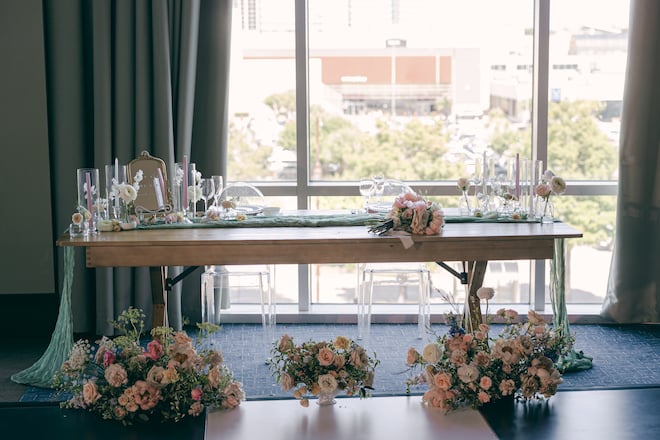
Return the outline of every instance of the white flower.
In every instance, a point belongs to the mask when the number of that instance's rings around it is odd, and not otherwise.
[[[436,343],[430,343],[425,346],[422,353],[422,358],[425,362],[433,364],[437,363],[441,357],[441,353],[440,349]]]
[[[328,374],[320,375],[319,374],[318,383],[322,393],[330,393],[334,392],[337,388],[337,381],[332,375]]]
[[[468,364],[464,364],[459,367],[457,371],[459,379],[463,382],[466,383],[474,382],[478,377],[479,375],[479,370],[475,366]]]
[[[489,300],[493,298],[495,293],[494,289],[489,287],[480,287],[477,291],[477,295],[479,299],[482,299]]]
[[[188,188],[188,199],[195,203],[201,200],[201,188],[198,186],[194,185],[190,185]]]
[[[457,184],[458,188],[462,191],[466,191],[468,190],[470,186],[470,180],[464,177],[462,177],[458,179]]]
[[[546,182],[550,182],[555,175],[551,170],[546,170],[543,175],[543,181]]]
[[[552,189],[552,192],[558,195],[564,193],[566,189],[566,183],[563,178],[554,175],[550,181],[550,185]]]
[[[127,203],[129,203],[133,201],[137,198],[137,191],[133,186],[126,184],[122,184],[120,185],[119,186],[119,197],[120,197]]]

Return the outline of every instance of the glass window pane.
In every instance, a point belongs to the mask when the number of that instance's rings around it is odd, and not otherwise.
[[[618,0],[608,1],[606,7],[601,1],[591,0],[577,2],[570,0],[552,0],[550,22],[551,30],[549,67],[548,168],[567,179],[586,180],[617,180],[619,133],[624,81],[627,58],[629,0]]]
[[[441,2],[436,0],[345,0],[335,1],[311,0],[309,4],[310,18],[310,169],[313,180],[355,180],[381,173],[386,177],[404,180],[452,180],[466,173],[465,165],[484,154],[501,156],[530,155],[529,104],[532,94],[532,35],[533,3],[525,0]]]
[[[228,160],[227,181],[267,181],[296,180],[295,125],[295,39],[294,0],[271,0],[267,1],[234,1],[230,68]]]

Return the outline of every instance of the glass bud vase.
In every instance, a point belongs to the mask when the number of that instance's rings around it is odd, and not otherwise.
[[[334,405],[336,402],[335,398],[337,394],[337,392],[333,392],[329,393],[320,392],[318,396],[317,404],[320,406],[325,406]]]
[[[543,209],[541,215],[541,224],[550,224],[554,223],[554,207],[552,203],[548,198],[542,203]]]

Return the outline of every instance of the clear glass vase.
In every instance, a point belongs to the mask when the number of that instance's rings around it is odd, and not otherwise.
[[[335,390],[334,392],[328,393],[320,392],[318,396],[317,404],[320,406],[325,406],[334,405],[336,402],[335,396],[336,398],[337,393]]]
[[[543,204],[543,209],[541,213],[541,224],[552,224],[554,221],[554,207],[552,203],[549,198],[544,200]]]

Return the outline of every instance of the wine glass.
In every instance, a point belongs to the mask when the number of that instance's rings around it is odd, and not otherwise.
[[[379,198],[383,196],[385,185],[385,178],[383,174],[377,174],[373,176],[374,188],[374,194]]]
[[[223,190],[224,186],[223,180],[223,176],[218,175],[214,175],[210,178],[213,180],[214,186],[215,191],[213,195],[214,202],[214,206],[216,207],[220,206],[218,204],[219,198]]]
[[[359,181],[359,191],[361,195],[365,198],[364,204],[364,208],[365,212],[368,211],[369,200],[374,191],[374,183],[373,179],[368,178],[364,178]]]
[[[201,198],[204,200],[204,207],[205,205],[204,211],[205,215],[208,210],[208,200],[214,197],[215,193],[214,182],[212,178],[202,178],[200,181]]]

